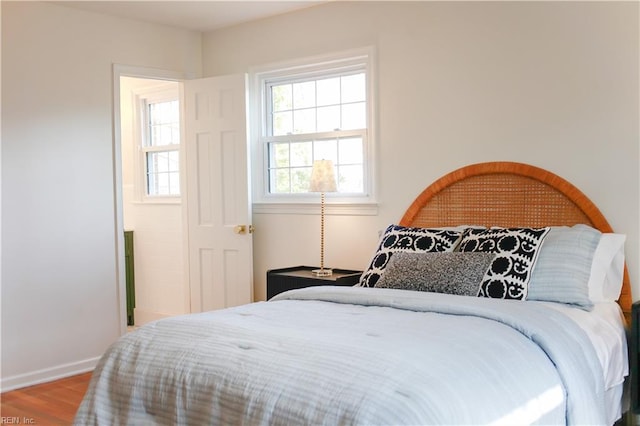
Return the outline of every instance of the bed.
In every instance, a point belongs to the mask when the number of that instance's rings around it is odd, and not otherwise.
[[[144,424],[229,424],[320,425],[353,424],[612,424],[623,414],[623,381],[628,372],[625,326],[632,304],[628,275],[623,258],[624,235],[615,234],[597,207],[573,185],[552,173],[530,165],[508,162],[472,164],[450,173],[428,186],[413,202],[398,223],[387,226],[357,287],[313,287],[281,293],[269,301],[156,321],[121,337],[101,358],[74,422],[79,425]]]

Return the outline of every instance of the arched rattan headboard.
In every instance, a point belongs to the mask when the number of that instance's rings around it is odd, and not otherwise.
[[[470,165],[454,171],[440,178],[425,189],[414,201],[406,211],[400,222],[402,226],[431,227],[466,225],[475,225],[513,227],[569,226],[579,223],[587,224],[604,232],[614,232],[598,208],[576,187],[562,178],[546,170],[526,164],[510,162],[489,162]],[[618,301],[629,323],[632,301],[628,272],[625,264],[622,292]]]

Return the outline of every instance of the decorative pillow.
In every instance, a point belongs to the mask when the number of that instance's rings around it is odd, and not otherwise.
[[[413,228],[396,225],[390,225],[383,234],[376,252],[370,264],[360,278],[359,286],[370,287],[374,287],[377,282],[380,278],[393,254],[399,252],[452,252],[460,238],[462,233],[457,231],[442,229]]]
[[[374,287],[391,288],[469,296],[478,296],[480,285],[487,269],[495,256],[491,253],[478,252],[472,253],[449,252],[433,253],[419,253],[402,252],[394,254],[388,263],[383,275]]]
[[[556,302],[573,305],[590,311],[593,305],[589,297],[588,284],[594,253],[601,237],[601,232],[587,225],[579,224],[571,227],[563,226],[551,227],[540,252],[536,266],[532,272],[529,284],[528,300],[534,300]]]
[[[596,249],[594,253],[588,285],[589,298],[592,302],[615,301],[619,298],[621,292],[624,270],[624,264],[625,260],[624,247],[626,235],[622,234],[608,233],[603,233]]]
[[[527,299],[528,285],[532,270],[535,265],[540,247],[550,228],[493,228],[484,230],[480,229],[468,229],[463,233],[462,240],[459,246],[459,252],[487,252],[496,254],[482,281],[478,296],[494,298],[523,300]]]

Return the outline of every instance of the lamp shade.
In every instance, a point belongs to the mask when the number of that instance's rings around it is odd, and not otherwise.
[[[337,186],[335,177],[333,164],[331,160],[315,160],[313,164],[309,192],[337,192]]]

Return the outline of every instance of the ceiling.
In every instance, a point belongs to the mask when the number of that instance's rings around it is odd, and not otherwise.
[[[262,0],[258,1],[246,1],[242,0],[228,1],[207,0],[201,1],[165,1],[139,0],[137,1],[52,1],[54,3],[88,11],[167,25],[195,31],[206,32],[238,24],[324,3],[329,0],[281,1]]]

